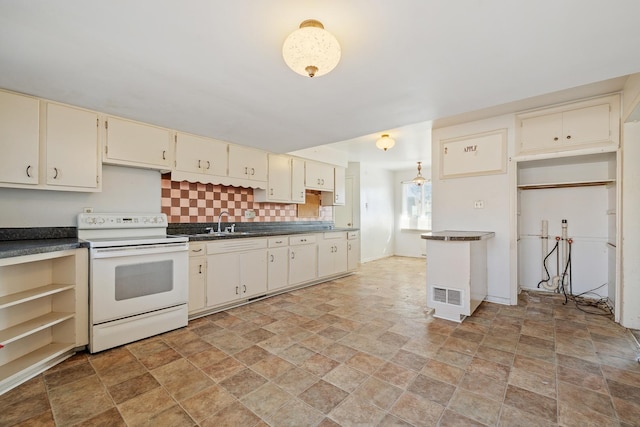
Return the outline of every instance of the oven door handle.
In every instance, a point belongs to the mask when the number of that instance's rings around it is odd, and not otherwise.
[[[121,247],[99,248],[91,248],[91,257],[95,259],[133,256],[153,254],[172,253],[186,251],[188,250],[188,243],[169,243],[167,244],[146,245]]]

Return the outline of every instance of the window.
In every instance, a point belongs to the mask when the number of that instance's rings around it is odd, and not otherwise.
[[[431,230],[431,215],[432,209],[431,188],[431,182],[429,181],[419,187],[411,181],[402,182],[402,212],[400,220],[400,229]]]

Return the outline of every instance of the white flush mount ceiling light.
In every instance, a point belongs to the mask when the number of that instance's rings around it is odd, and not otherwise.
[[[413,183],[419,186],[423,185],[427,180],[421,175],[421,162],[417,162],[417,167],[418,173],[416,177],[412,180]]]
[[[310,77],[321,76],[328,73],[336,67],[341,57],[341,51],[340,46],[337,40],[332,34],[325,30],[323,24],[316,20],[310,19],[304,21],[300,24],[299,29],[291,33],[285,40],[282,51],[285,62],[292,70],[301,75]]]
[[[395,141],[391,138],[390,138],[388,134],[383,134],[376,142],[376,147],[382,150],[386,151],[391,148],[395,145]]]

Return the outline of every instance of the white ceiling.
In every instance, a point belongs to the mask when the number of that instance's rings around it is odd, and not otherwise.
[[[370,161],[392,169],[412,167],[418,159],[427,162],[429,127],[498,111],[528,108],[549,103],[542,95],[586,85],[576,93],[588,95],[619,89],[625,80],[616,78],[640,71],[640,1],[634,0],[407,0],[399,1],[385,0],[107,0],[1,0],[0,5],[0,87],[137,120],[277,152],[287,152],[330,143],[349,151],[350,159]],[[296,74],[285,65],[280,52],[285,37],[307,18],[319,19],[341,42],[342,58],[335,71],[313,80]],[[372,148],[378,135],[388,131],[396,140],[396,146],[386,153]],[[557,96],[571,100],[573,91],[566,91]]]

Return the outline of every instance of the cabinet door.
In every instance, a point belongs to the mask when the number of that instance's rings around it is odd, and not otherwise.
[[[287,286],[288,282],[288,265],[289,247],[280,247],[278,248],[272,248],[268,250],[267,260],[268,262],[268,288],[270,291]]]
[[[46,107],[46,128],[45,132],[46,150],[46,181],[48,185],[75,187],[94,189],[98,188],[99,167],[98,118],[96,113],[47,102]]]
[[[39,167],[39,104],[38,99],[0,91],[0,153],[0,182],[23,184],[37,184]]]
[[[107,129],[106,134],[104,163],[117,164],[164,170],[170,168],[169,146],[172,140],[171,133],[168,129],[161,128],[114,117],[108,117],[106,124]]]
[[[331,165],[311,161],[307,161],[305,165],[305,183],[307,188],[309,188],[324,191],[333,191],[334,183],[334,169]]]
[[[190,313],[204,308],[206,304],[206,289],[205,274],[206,270],[205,261],[205,256],[199,257],[191,257],[189,260],[189,297],[188,308]]]
[[[581,144],[585,144],[609,141],[611,139],[610,118],[610,103],[603,104],[569,111],[563,113],[563,142],[574,145]]]
[[[318,242],[318,276],[322,277],[330,275],[334,273],[334,248],[335,240],[326,240]]]
[[[280,155],[269,154],[268,159],[268,199],[272,201],[278,201],[287,202],[290,200],[291,192],[291,157]]]
[[[543,150],[559,146],[562,142],[562,135],[563,131],[562,126],[562,113],[549,114],[521,120],[521,151],[532,151]]]
[[[242,297],[240,283],[240,253],[229,253],[225,254],[211,255],[207,257],[207,306],[215,306],[230,302]]]
[[[234,145],[229,145],[229,155],[228,164],[230,177],[260,181],[267,181],[267,156],[266,152],[246,147]]]
[[[348,270],[348,256],[347,243],[346,239],[340,239],[335,241],[334,246],[334,274],[343,273]]]
[[[360,239],[352,239],[347,241],[347,267],[348,271],[352,271],[357,269],[360,261]]]
[[[314,244],[309,244],[290,247],[289,262],[289,284],[292,285],[310,281],[317,277],[317,246]]]
[[[334,170],[334,205],[344,205],[346,200],[345,187],[345,169],[341,167],[335,167]]]
[[[257,250],[240,254],[240,283],[241,287],[240,291],[243,298],[248,298],[266,293],[267,287],[267,252],[264,250]]]
[[[216,140],[178,132],[176,136],[176,151],[175,166],[176,170],[219,176],[227,176],[227,150],[228,144],[224,142]]]
[[[305,203],[305,161],[301,159],[292,158],[291,171],[291,200],[295,203]]]

